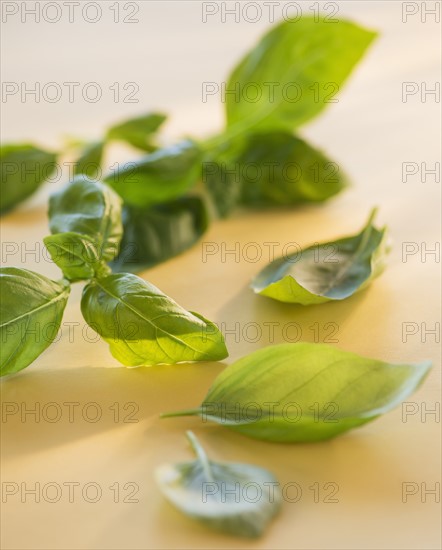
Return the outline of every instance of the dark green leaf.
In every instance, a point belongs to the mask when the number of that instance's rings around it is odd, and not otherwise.
[[[225,97],[227,113],[227,123],[233,135],[249,129],[262,131],[275,130],[292,130],[317,115],[334,97],[375,36],[374,32],[366,30],[353,23],[343,20],[332,24],[306,16],[297,21],[285,21],[270,30],[261,40],[257,46],[246,55],[233,71],[227,83]]]
[[[135,272],[155,265],[181,253],[193,245],[206,231],[208,224],[208,217],[205,205],[201,198],[194,196],[190,196],[177,199],[145,209],[130,207],[123,207],[123,223],[124,231],[119,254],[112,263],[113,271],[128,271]]]
[[[194,143],[189,141],[184,141],[179,144],[156,151],[134,162],[127,163],[117,171],[107,176],[104,181],[116,190],[124,200],[126,204],[138,207],[145,207],[164,202],[178,197],[184,193],[197,182],[201,174],[200,151]]]
[[[253,206],[294,205],[306,202],[317,202],[326,200],[339,192],[346,186],[347,182],[338,165],[332,162],[319,151],[313,148],[304,141],[292,135],[281,132],[280,133],[258,134],[252,135],[245,150],[238,160],[238,165],[241,176],[241,200],[243,204]]]
[[[60,191],[51,196],[49,206],[50,229],[53,234],[71,232],[89,236],[95,243],[103,261],[111,260],[116,256],[123,231],[121,219],[121,198],[111,189],[102,183],[92,181],[80,175]]]
[[[375,214],[374,210],[366,225],[361,232],[356,235],[329,242],[314,245],[273,261],[262,270],[252,281],[252,289],[257,293],[284,302],[306,305],[319,304],[329,301],[345,299],[369,285],[384,269],[386,256],[389,250],[386,237],[386,228],[379,230],[371,224]]]
[[[33,194],[42,183],[50,177],[56,166],[56,155],[31,145],[1,145],[0,150],[1,178],[0,207],[0,212],[6,211],[12,208]]]
[[[74,168],[74,172],[76,175],[80,174],[84,174],[93,179],[99,179],[101,171],[101,165],[104,147],[104,142],[90,143],[85,147],[81,155],[77,161]]]
[[[91,278],[106,271],[110,272],[110,269],[104,266],[101,256],[101,252],[97,246],[97,243],[89,236],[71,232],[55,234],[44,238],[44,242],[50,254],[52,259],[62,271],[66,279],[70,281],[86,280]]]
[[[113,126],[107,131],[107,140],[120,140],[125,141],[131,145],[142,150],[149,152],[156,148],[151,141],[152,136],[164,122],[167,118],[166,115],[159,113],[149,113],[149,114],[134,118]]]
[[[31,271],[10,267],[0,268],[0,326],[1,340],[0,363],[0,376],[14,373],[26,367],[31,363],[50,345],[57,335],[69,294],[70,289],[68,284],[56,282]]]
[[[86,322],[109,343],[112,355],[122,363],[128,366],[151,365],[163,363],[170,364],[187,361],[207,361],[223,359],[228,355],[222,334],[214,324],[195,313],[188,312],[154,286],[133,274],[123,273],[112,275],[92,282],[84,288],[81,306],[82,312]]]
[[[248,464],[236,463],[220,463],[209,460],[205,452],[192,432],[186,432],[198,459],[191,462],[161,465],[155,472],[155,477],[160,488],[166,498],[183,513],[216,530],[243,537],[257,537],[262,534],[270,521],[279,511],[282,499],[279,484],[270,472],[262,468]]]
[[[429,362],[416,365],[404,364],[391,364],[363,357],[323,344],[298,343],[271,346],[252,353],[229,366],[218,376],[200,407],[193,410],[167,414],[162,416],[197,415],[254,438],[278,442],[306,442],[327,439],[368,422],[396,407],[419,387],[431,367]]]

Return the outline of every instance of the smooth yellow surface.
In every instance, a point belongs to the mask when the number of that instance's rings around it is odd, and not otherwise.
[[[159,420],[158,413],[198,405],[223,364],[196,364],[134,369],[120,368],[104,344],[86,329],[79,310],[81,284],[74,287],[64,318],[61,336],[28,370],[2,381],[2,483],[14,483],[21,489],[2,503],[2,549],[164,549],[187,548],[320,549],[440,549],[440,504],[430,491],[440,480],[440,419],[421,413],[440,405],[440,347],[433,334],[421,339],[423,322],[429,330],[440,320],[440,265],[431,254],[422,259],[423,244],[430,250],[440,238],[440,186],[431,175],[424,184],[417,175],[402,183],[402,162],[427,162],[429,167],[440,159],[440,104],[429,96],[424,104],[417,95],[402,103],[402,82],[425,82],[430,89],[440,77],[439,25],[429,15],[423,24],[419,14],[402,23],[402,2],[340,2],[340,13],[381,31],[381,35],[340,96],[338,101],[301,133],[326,150],[352,177],[353,187],[326,205],[279,211],[237,213],[230,219],[214,223],[201,243],[179,257],[141,274],[185,307],[220,323],[231,353],[227,363],[265,345],[299,337],[314,342],[313,325],[318,322],[320,342],[336,327],[335,345],[360,354],[394,362],[434,360],[433,372],[407,406],[332,441],[314,444],[282,445],[259,442],[191,418]],[[12,101],[2,105],[2,141],[30,140],[54,146],[66,133],[94,138],[111,122],[153,107],[172,112],[166,135],[170,140],[187,132],[202,135],[216,130],[221,122],[219,99],[201,103],[201,81],[221,81],[234,62],[268,26],[268,21],[221,24],[215,17],[202,24],[200,2],[140,2],[139,24],[119,26],[104,20],[96,24],[5,24],[3,46],[4,81],[98,81],[104,87],[116,82],[138,81],[140,104],[116,104],[108,98],[92,106],[83,102],[53,104]],[[303,492],[296,503],[285,502],[282,511],[261,540],[248,542],[214,533],[180,515],[164,501],[151,476],[157,464],[191,458],[183,431],[192,427],[213,459],[250,462],[271,469],[282,484],[297,483]],[[307,308],[278,303],[253,294],[248,285],[252,276],[270,260],[268,243],[274,243],[277,255],[290,241],[305,245],[357,232],[374,205],[379,205],[379,223],[389,223],[393,249],[387,270],[369,289],[346,301]],[[44,259],[41,240],[47,233],[46,197],[58,184],[47,185],[30,201],[1,219],[2,261],[58,278],[57,268]],[[81,493],[87,483],[99,484],[103,494],[97,503],[86,502]],[[401,249],[406,242],[418,243],[419,252],[404,261]],[[403,342],[403,323],[417,323],[420,332]],[[41,502],[23,492],[21,482],[29,489],[39,482]],[[55,492],[52,482],[63,489],[59,502],[49,503]],[[5,243],[17,243],[19,249],[5,258]],[[403,502],[404,483],[418,491]],[[336,503],[323,502],[337,485]],[[6,407],[16,405],[20,413],[5,416]],[[37,417],[19,415],[39,405]],[[223,249],[239,249],[239,256],[220,254]],[[78,483],[71,503],[67,484]],[[203,260],[207,247],[221,251]],[[50,422],[57,408],[63,412],[59,421]],[[119,503],[114,497],[115,482],[120,485]],[[134,502],[121,502],[135,489]],[[40,245],[37,256],[24,252]],[[319,503],[311,487],[320,486]],[[263,255],[253,262],[256,245]],[[103,416],[91,422],[98,407]]]

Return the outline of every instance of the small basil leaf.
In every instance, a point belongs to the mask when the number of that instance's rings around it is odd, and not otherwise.
[[[44,242],[53,261],[62,270],[64,277],[70,281],[86,280],[104,272],[110,272],[110,269],[103,265],[102,259],[100,256],[101,252],[96,243],[91,237],[72,232],[55,234],[44,238]]]
[[[100,257],[105,261],[113,259],[117,254],[123,230],[121,219],[121,198],[111,189],[102,183],[89,180],[86,176],[79,175],[73,181],[60,191],[52,195],[49,202],[49,209],[50,229],[52,234],[70,232],[77,233],[91,237],[100,250]]]
[[[203,200],[199,197],[190,196],[180,198],[145,209],[130,207],[123,207],[123,223],[124,231],[119,254],[111,264],[114,271],[126,271],[135,272],[155,265],[181,253],[193,245],[204,233],[208,226],[208,214]]]
[[[159,113],[149,113],[149,114],[128,120],[113,126],[107,131],[107,140],[122,140],[139,149],[149,152],[156,148],[150,141],[152,134],[156,132],[166,119],[166,115]]]
[[[187,436],[197,456],[195,461],[176,464],[166,464],[156,468],[155,477],[162,492],[169,502],[186,515],[199,521],[213,529],[238,536],[247,537],[257,537],[262,534],[270,521],[279,511],[282,499],[278,482],[270,472],[262,468],[248,464],[236,463],[220,463],[209,460],[204,450],[192,432],[187,432]],[[259,497],[248,498],[247,488],[251,486]]]
[[[146,207],[176,198],[181,195],[197,182],[201,173],[200,152],[194,142],[184,141],[179,144],[158,150],[134,162],[127,163],[117,171],[105,177],[104,181],[112,187],[124,200],[126,204],[141,207]]]
[[[96,179],[99,177],[101,170],[101,165],[104,148],[104,142],[90,143],[85,147],[81,155],[77,161],[74,168],[74,172],[76,175],[80,174],[84,174],[92,179]]]
[[[12,208],[33,194],[44,181],[47,180],[54,170],[56,165],[56,155],[31,145],[14,145],[4,145],[0,147],[1,180],[0,209],[1,213]]]
[[[317,202],[326,200],[341,191],[347,184],[346,178],[341,173],[338,165],[333,163],[320,152],[298,137],[283,132],[252,135],[245,150],[238,160],[238,164],[241,175],[241,202],[248,206],[294,205],[307,202]]]
[[[70,288],[68,284],[56,282],[31,271],[10,267],[2,267],[0,271],[0,328],[1,340],[0,363],[0,376],[14,373],[28,366],[50,345],[57,335],[69,294]]]
[[[384,270],[385,258],[389,250],[386,240],[386,229],[377,229],[371,224],[376,211],[373,211],[366,226],[359,234],[334,241],[318,244],[270,262],[253,280],[251,286],[255,293],[283,302],[307,305],[319,304],[330,301],[346,299],[367,286]]]
[[[366,358],[323,344],[297,343],[271,346],[257,351],[230,365],[217,377],[200,407],[194,410],[166,414],[161,416],[198,415],[254,438],[278,442],[306,442],[327,439],[368,422],[396,407],[419,387],[431,367],[429,362],[416,365],[404,364],[392,364]]]
[[[123,273],[112,275],[92,282],[85,287],[81,303],[82,312],[86,322],[109,343],[112,355],[122,363],[128,366],[153,365],[162,363],[171,364],[188,361],[207,361],[223,359],[228,355],[222,334],[214,324],[199,315],[185,310],[153,285],[132,274]]]
[[[308,17],[304,17],[297,21],[285,21],[270,30],[260,41],[257,46],[246,55],[233,71],[226,86],[225,98],[227,113],[227,124],[235,134],[248,129],[261,130],[285,129],[290,131],[314,117],[327,106],[351,72],[376,34],[355,24],[342,20],[333,24]]]

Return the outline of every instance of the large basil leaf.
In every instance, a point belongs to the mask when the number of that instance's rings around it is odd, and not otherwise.
[[[123,207],[123,223],[124,231],[119,254],[112,263],[113,271],[127,271],[134,272],[150,267],[166,260],[184,251],[193,245],[206,231],[208,224],[208,214],[203,200],[196,196],[190,196],[177,199],[145,209],[132,207]]]
[[[72,232],[55,234],[44,238],[44,242],[52,259],[62,271],[65,278],[71,281],[86,280],[91,278],[98,274],[109,273],[110,269],[106,266],[104,266],[100,256],[101,252],[98,250],[96,241],[91,237]]]
[[[334,241],[314,245],[302,250],[275,260],[265,267],[253,280],[251,286],[256,293],[284,302],[306,305],[319,304],[330,301],[345,299],[369,285],[371,281],[381,273],[385,266],[385,258],[389,250],[386,237],[386,228],[380,229],[375,228],[372,223],[375,212],[374,210],[367,224],[359,234]]]
[[[324,201],[341,191],[348,182],[337,164],[332,162],[319,151],[315,149],[301,139],[287,133],[280,133],[258,134],[252,135],[245,150],[238,160],[238,164],[241,175],[241,200],[243,204],[254,206],[294,205],[306,202],[313,202]]]
[[[427,374],[431,366],[429,362],[416,365],[404,364],[390,364],[378,360],[370,359],[323,344],[297,343],[271,346],[257,351],[227,367],[216,379],[203,402],[197,409],[175,413],[168,413],[162,416],[195,415],[229,427],[250,437],[277,442],[305,442],[327,439],[368,422],[396,407],[417,389]]]
[[[76,175],[80,174],[84,174],[92,179],[96,179],[100,176],[102,159],[105,143],[101,142],[92,143],[85,146],[80,157],[78,159],[74,168],[74,172]]]
[[[196,144],[190,141],[185,141],[176,145],[158,150],[134,162],[127,163],[118,170],[104,178],[105,182],[114,188],[127,204],[139,207],[146,207],[173,199],[181,195],[197,182],[201,174],[201,154]]]
[[[35,192],[40,185],[53,173],[56,165],[56,155],[31,145],[1,145],[0,150],[1,178],[0,209],[0,213],[8,210],[12,208]]]
[[[243,537],[256,537],[262,534],[270,521],[279,511],[282,499],[279,484],[270,472],[262,468],[248,464],[234,463],[220,463],[209,460],[204,450],[192,432],[186,433],[198,459],[191,462],[172,464],[164,464],[156,469],[155,477],[160,488],[166,498],[177,508],[185,514],[216,530]],[[253,495],[248,496],[250,487],[253,491]]]
[[[57,335],[69,294],[70,288],[68,284],[53,281],[32,271],[10,267],[0,268],[0,328],[1,340],[0,363],[0,376],[14,373],[26,367],[31,363],[50,345]]]
[[[107,131],[107,140],[122,140],[139,149],[149,152],[156,148],[151,141],[152,134],[156,132],[166,119],[166,115],[159,113],[149,113],[149,114],[127,120],[113,126]]]
[[[151,365],[163,363],[170,364],[187,361],[207,361],[223,359],[228,355],[222,334],[214,324],[195,313],[188,312],[154,286],[133,274],[123,273],[113,275],[93,281],[84,288],[81,306],[82,312],[86,322],[109,343],[112,355],[122,363],[128,366]]]
[[[259,130],[292,130],[317,115],[333,97],[349,75],[376,34],[353,23],[342,20],[332,24],[306,17],[297,21],[285,21],[270,30],[261,40],[256,47],[247,54],[233,71],[226,86],[225,98],[227,114],[227,123],[233,135],[248,129]]]
[[[111,189],[102,183],[90,181],[87,177],[80,175],[60,191],[52,195],[49,202],[49,213],[50,229],[53,234],[71,232],[86,235],[93,239],[103,261],[111,260],[116,256],[123,231],[121,219],[121,198]]]

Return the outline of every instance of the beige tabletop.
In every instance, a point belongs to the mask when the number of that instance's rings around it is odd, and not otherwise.
[[[224,364],[214,363],[131,369],[121,368],[82,320],[79,308],[81,285],[75,285],[65,313],[60,338],[27,369],[2,381],[2,549],[167,549],[190,548],[323,549],[440,549],[440,305],[440,175],[428,173],[440,159],[440,99],[430,92],[440,80],[440,25],[429,11],[435,2],[328,2],[338,7],[340,17],[349,17],[382,33],[333,106],[300,132],[344,167],[354,185],[328,204],[291,210],[239,213],[227,220],[213,223],[202,242],[178,257],[141,274],[188,309],[199,312],[221,325],[231,354],[225,364],[266,345],[287,340],[287,324],[297,328],[300,340],[332,340],[337,347],[392,362],[434,361],[434,368],[422,387],[406,404],[372,423],[325,443],[288,445],[259,442],[191,418],[159,420],[158,413],[197,405]],[[2,80],[26,85],[73,82],[98,84],[104,96],[96,104],[87,103],[79,94],[71,104],[65,94],[55,103],[15,94],[2,103],[2,141],[31,141],[56,148],[67,135],[95,139],[111,122],[155,108],[171,113],[164,137],[168,143],[185,134],[205,136],[222,126],[220,96],[201,101],[202,82],[222,82],[239,56],[249,48],[270,24],[266,11],[256,23],[213,15],[203,23],[201,2],[119,2],[119,16],[138,18],[139,23],[116,23],[114,2],[99,2],[102,18],[91,24],[77,14],[71,24],[65,11],[57,23],[11,15],[2,26]],[[182,516],[164,501],[151,475],[157,465],[191,458],[183,432],[192,427],[214,459],[248,462],[271,469],[282,484],[290,483],[300,491],[296,502],[284,502],[281,513],[261,539],[252,542],[214,533]],[[367,290],[344,302],[304,308],[282,304],[254,295],[248,286],[251,277],[269,261],[267,242],[274,242],[278,253],[290,241],[304,246],[357,231],[374,205],[379,205],[379,222],[389,225],[393,248],[386,272]],[[23,266],[58,279],[58,269],[46,259],[40,240],[47,234],[46,203],[48,194],[64,181],[45,185],[37,195],[1,220],[2,263]],[[128,103],[112,94],[132,82],[138,103]],[[129,151],[112,149],[106,162],[122,159]],[[403,84],[407,82],[416,93],[402,97]],[[250,243],[262,252],[255,262]],[[306,14],[314,3],[300,2]],[[276,17],[286,3],[276,1]],[[216,253],[204,256],[208,243]],[[221,254],[235,248],[239,254]],[[403,178],[403,170],[416,173]]]

